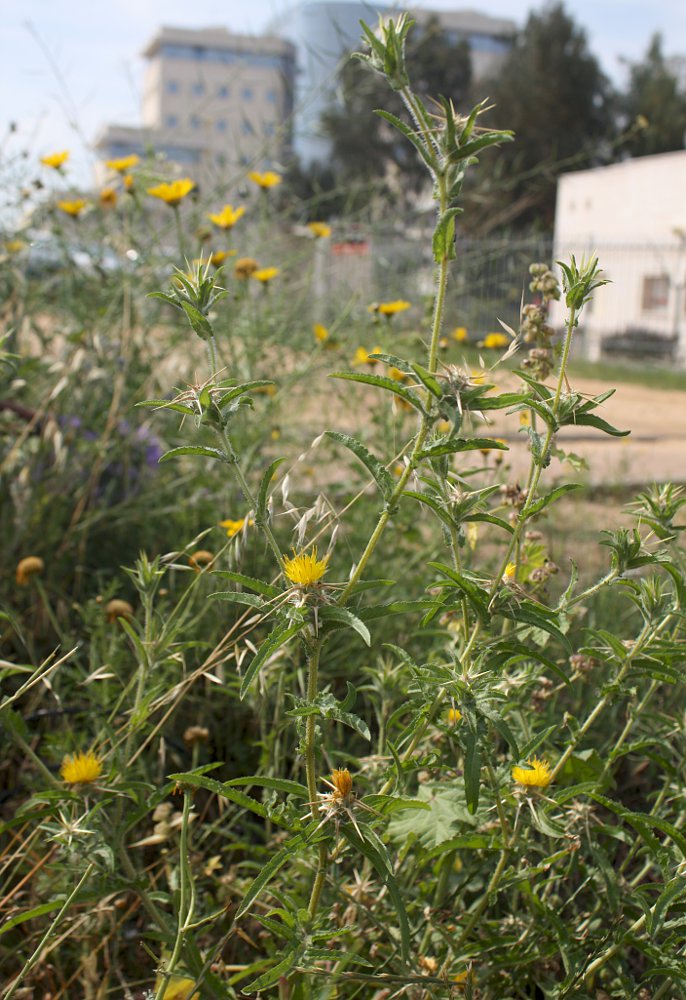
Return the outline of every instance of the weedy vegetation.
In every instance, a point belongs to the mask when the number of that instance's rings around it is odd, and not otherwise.
[[[532,262],[519,329],[486,334],[480,367],[459,361],[466,340],[448,279],[460,265],[454,236],[465,175],[513,135],[480,127],[481,104],[464,115],[442,96],[429,106],[414,93],[403,58],[410,21],[404,16],[365,30],[361,72],[378,72],[402,99],[408,117],[378,113],[413,146],[433,185],[436,217],[429,249],[435,280],[423,311],[390,282],[369,310],[352,294],[319,295],[322,249],[336,227],[312,218],[315,206],[289,204],[279,174],[254,172],[223,206],[195,198],[191,179],[166,180],[135,158],[110,164],[116,182],[98,209],[61,192],[49,224],[62,252],[58,267],[37,271],[18,237],[5,242],[2,392],[4,561],[0,722],[3,734],[0,950],[7,997],[341,999],[686,997],[686,843],[683,608],[686,592],[680,518],[686,498],[674,485],[650,485],[628,506],[626,527],[598,526],[603,567],[570,535],[560,512],[583,487],[559,476],[558,430],[568,424],[619,437],[600,409],[613,389],[591,398],[575,391],[570,362],[582,313],[605,282],[597,259],[551,263]],[[71,253],[76,226],[91,226],[93,254],[86,268]],[[508,448],[528,448],[529,472],[519,483],[509,476]],[[560,337],[547,325],[547,303],[563,296],[568,319]],[[66,159],[58,153],[43,164],[60,181]],[[506,419],[507,438],[493,436],[492,418]]]

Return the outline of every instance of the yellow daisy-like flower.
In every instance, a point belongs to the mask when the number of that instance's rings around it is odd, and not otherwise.
[[[134,177],[131,175],[126,175],[123,179],[124,187],[126,191],[130,193],[133,192],[134,186]]]
[[[236,278],[244,279],[249,277],[257,271],[259,267],[257,260],[250,257],[239,258],[235,263],[234,270]]]
[[[100,202],[103,207],[108,207],[116,205],[117,199],[117,193],[114,188],[106,187],[100,191]]]
[[[329,331],[324,325],[316,322],[313,326],[313,331],[314,335],[318,342],[322,343],[328,340],[330,335]]]
[[[40,162],[44,165],[56,170],[60,169],[69,158],[70,154],[69,151],[64,151],[58,152],[41,157]]]
[[[295,585],[304,588],[311,586],[317,583],[326,573],[329,559],[328,555],[321,560],[317,560],[317,549],[315,546],[310,553],[300,552],[291,557],[284,560],[284,572],[289,581]]]
[[[267,190],[280,184],[282,180],[282,176],[273,171],[260,172],[256,171],[251,171],[248,175],[249,179],[251,180],[263,190]]]
[[[484,340],[477,345],[486,349],[499,349],[508,347],[511,342],[510,338],[506,335],[502,333],[488,333]]]
[[[547,761],[535,757],[527,760],[527,768],[516,766],[512,769],[512,778],[519,784],[528,788],[539,788],[546,789],[552,780],[552,773],[549,765]]]
[[[109,169],[121,174],[122,174],[134,167],[140,162],[140,157],[134,153],[126,157],[118,158],[105,161],[105,166]]]
[[[219,213],[213,214],[208,214],[208,218],[212,221],[214,225],[221,229],[226,230],[231,229],[240,218],[244,215],[245,209],[242,205],[234,209],[232,205],[226,203]]]
[[[378,363],[375,359],[370,357],[370,354],[379,353],[383,350],[379,346],[375,346],[370,353],[363,347],[359,347],[357,348],[352,362],[354,365],[367,364],[372,366]]]
[[[338,801],[347,799],[352,793],[353,782],[352,777],[348,769],[334,769],[332,773],[332,779],[333,791],[332,795],[333,799]]]
[[[200,997],[200,992],[195,986],[195,980],[184,976],[173,974],[169,979],[162,994],[162,1000],[193,1000]],[[155,995],[159,990],[163,981],[163,977],[158,974],[155,985]]]
[[[405,300],[396,300],[388,302],[380,303],[378,306],[378,312],[382,315],[389,317],[407,310],[411,308],[411,303]]]
[[[468,340],[468,332],[465,327],[457,326],[452,332],[452,336],[455,341],[460,342],[464,342]]]
[[[173,207],[179,204],[182,199],[186,197],[195,186],[195,182],[188,178],[182,178],[174,181],[170,183],[164,182],[146,190],[148,194],[161,200]]]
[[[44,570],[44,561],[39,557],[33,556],[29,556],[20,560],[16,568],[16,582],[18,586],[27,586],[31,577],[41,574]]]
[[[87,784],[95,782],[102,773],[103,767],[102,760],[90,749],[89,751],[65,756],[60,769],[60,773],[64,781],[68,784]]]
[[[462,714],[459,710],[455,708],[450,708],[448,712],[448,720],[449,724],[454,725],[458,723],[462,719]]]
[[[266,285],[280,273],[280,269],[276,267],[266,267],[253,271],[251,277],[265,285]]]
[[[61,211],[70,216],[75,218],[79,217],[88,204],[86,200],[82,199],[76,199],[69,201],[58,201],[57,206]]]
[[[236,520],[229,519],[219,522],[219,526],[225,529],[227,534],[227,537],[232,538],[242,530],[246,524],[246,518],[240,518]],[[247,522],[248,527],[254,525],[254,521],[251,517]]]
[[[227,259],[236,255],[237,251],[233,250],[229,250],[225,251],[221,250],[212,252],[209,258],[210,263],[215,267],[221,266]]]
[[[316,238],[326,238],[330,236],[332,232],[331,227],[326,223],[314,221],[307,224],[307,227],[311,233]]]

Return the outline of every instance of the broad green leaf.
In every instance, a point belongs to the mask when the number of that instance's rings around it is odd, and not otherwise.
[[[413,812],[392,819],[388,828],[388,834],[396,843],[402,843],[411,835],[415,836],[425,848],[431,849],[455,836],[457,824],[474,825],[475,820],[466,807],[460,795],[456,795],[456,790],[449,787],[435,784],[419,785],[416,798],[429,806],[429,811]]]

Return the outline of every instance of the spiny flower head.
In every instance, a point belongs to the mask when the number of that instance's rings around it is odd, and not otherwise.
[[[316,238],[326,238],[330,236],[332,232],[331,227],[327,224],[322,222],[314,221],[307,224],[307,227],[312,235]]]
[[[519,784],[527,788],[539,788],[544,789],[548,787],[552,780],[552,773],[548,761],[534,757],[527,760],[527,768],[516,766],[512,769],[512,778]]]
[[[69,151],[64,151],[58,152],[41,157],[40,162],[44,165],[59,170],[70,157]]]
[[[310,553],[301,552],[296,554],[291,558],[284,558],[284,572],[289,581],[295,585],[304,588],[311,586],[317,583],[326,573],[329,559],[328,555],[321,560],[317,560],[317,548],[313,547]]]
[[[280,184],[282,180],[282,176],[273,171],[260,172],[256,171],[251,171],[248,175],[249,179],[251,180],[263,190],[267,190]]]
[[[235,250],[220,250],[212,252],[209,258],[210,264],[215,267],[219,267],[230,257],[235,256],[236,252]]]
[[[395,300],[393,301],[385,302],[378,304],[378,312],[382,315],[389,317],[401,312],[405,311],[411,308],[411,303],[405,300]]]
[[[254,270],[251,277],[265,285],[266,285],[280,273],[280,269],[272,266]]]
[[[105,161],[106,167],[118,173],[123,174],[138,164],[140,160],[139,155],[133,154],[126,157],[118,158]]]
[[[208,214],[208,218],[219,228],[225,230],[232,228],[235,223],[242,217],[245,211],[245,207],[241,206],[234,209],[232,205],[226,203],[219,213],[212,214]]]
[[[16,581],[17,585],[22,586],[28,585],[30,578],[43,572],[44,568],[44,561],[39,557],[33,556],[29,556],[20,560],[16,568]]]
[[[353,782],[352,777],[348,769],[334,769],[332,773],[332,783],[333,789],[332,796],[335,801],[347,800],[352,792]]]
[[[57,207],[66,214],[72,217],[79,217],[88,204],[85,199],[75,199],[73,200],[62,200],[57,202]]]
[[[65,755],[60,770],[63,780],[68,784],[87,784],[95,782],[102,775],[103,766],[102,761],[92,750],[85,752],[79,752],[73,755]]]
[[[173,207],[179,204],[182,199],[188,195],[195,186],[195,182],[188,178],[182,178],[174,181],[170,183],[164,182],[146,190],[148,194],[161,200]]]

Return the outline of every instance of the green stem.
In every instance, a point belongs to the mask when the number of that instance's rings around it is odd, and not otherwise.
[[[180,878],[179,905],[177,931],[173,950],[166,969],[160,976],[160,983],[157,989],[154,1000],[162,1000],[165,995],[168,983],[175,971],[181,956],[185,935],[192,921],[194,906],[194,898],[191,873],[189,868],[188,847],[188,835],[191,800],[191,794],[189,788],[184,788],[184,799],[179,851],[179,866]]]
[[[312,819],[319,821],[319,796],[317,785],[315,739],[316,735],[316,715],[309,715],[306,720],[305,751],[306,778]],[[317,911],[326,875],[328,860],[328,850],[325,843],[320,843],[318,850],[318,860],[317,869],[311,892],[308,910],[309,918],[313,919]],[[307,701],[310,706],[315,702],[318,691],[318,676],[321,647],[321,640],[315,637],[310,653],[308,663]]]

